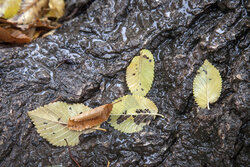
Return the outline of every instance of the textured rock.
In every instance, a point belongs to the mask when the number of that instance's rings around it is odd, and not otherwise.
[[[126,0],[96,0],[83,10],[81,14],[69,21],[65,21],[63,26],[52,36],[37,39],[30,44],[23,46],[0,45],[0,162],[0,166],[42,166],[53,165],[74,166],[67,149],[54,147],[40,137],[27,115],[28,111],[49,103],[59,97],[64,101],[82,103],[94,107],[113,101],[117,98],[129,93],[125,79],[126,68],[132,59],[143,47],[152,51],[156,62],[155,73],[155,80],[151,90],[147,96],[156,103],[160,113],[164,115],[166,119],[158,117],[140,133],[130,134],[123,134],[115,130],[106,123],[102,125],[108,132],[97,132],[79,137],[82,143],[72,148],[72,154],[82,166],[106,166],[109,160],[112,166],[227,166],[247,166],[249,162],[249,94],[249,76],[248,72],[249,52],[249,4],[243,1],[235,0],[191,0],[163,1],[151,0],[130,1]],[[223,87],[221,96],[217,102],[211,105],[211,110],[202,110],[195,103],[192,94],[192,82],[197,70],[206,58],[221,71],[223,82]],[[68,9],[73,10],[75,0],[68,4]],[[57,67],[61,62],[65,63]]]

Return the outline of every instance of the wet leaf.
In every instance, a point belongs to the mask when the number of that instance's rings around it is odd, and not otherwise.
[[[109,123],[116,129],[122,132],[128,133],[132,133],[141,131],[145,125],[148,125],[152,119],[154,119],[156,115],[160,115],[161,114],[157,114],[158,110],[155,104],[150,100],[144,97],[136,95],[128,95],[120,98],[115,101],[114,100],[113,110],[111,111]]]
[[[154,59],[152,53],[148,50],[144,49],[140,51],[140,55],[139,56],[135,56],[130,64],[127,68],[126,77],[128,87],[132,94],[137,95],[145,96],[147,94],[151,87],[153,81],[154,75]]]
[[[213,103],[216,102],[220,95],[222,87],[222,80],[219,71],[207,60],[205,60],[204,64],[200,67],[194,79],[193,84],[193,92],[195,99],[196,103],[202,108],[206,108],[206,106],[209,110],[209,103]]]
[[[106,104],[101,106],[100,106],[88,111],[84,112],[79,115],[72,117],[68,120],[68,127],[71,131],[72,130],[80,131],[95,127],[99,125],[108,119],[109,116],[113,106],[112,104]]]
[[[6,19],[13,17],[17,14],[20,8],[20,7],[22,0],[0,0],[0,17],[2,17]]]
[[[79,136],[83,133],[89,133],[95,131],[92,129],[90,129],[82,132],[69,130],[67,126],[68,120],[71,117],[73,117],[81,113],[83,113],[89,110],[90,110],[90,108],[82,104],[69,104],[61,102],[56,102],[43,106],[45,107],[40,107],[32,111],[28,112],[29,117],[31,118],[37,129],[38,133],[52,144],[56,146],[66,146],[66,143],[64,139],[66,139],[67,140],[69,145],[72,146],[77,145],[79,142]]]

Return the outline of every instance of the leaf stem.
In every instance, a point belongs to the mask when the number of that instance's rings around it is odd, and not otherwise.
[[[75,162],[78,167],[81,167],[77,161],[73,158],[70,148],[68,144],[67,139],[64,139],[67,145],[70,156],[71,159]]]
[[[125,115],[153,115],[160,116],[164,118],[166,117],[161,114],[155,113],[129,113],[127,114],[109,114],[112,115],[118,115],[116,116]]]
[[[91,128],[93,129],[102,131],[107,132],[107,130],[103,128],[94,127],[96,128]]]
[[[113,104],[113,105],[122,101],[121,99],[117,101],[111,104]]]

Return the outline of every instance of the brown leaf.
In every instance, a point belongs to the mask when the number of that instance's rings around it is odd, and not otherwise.
[[[56,29],[60,27],[62,25],[55,22],[51,22],[50,20],[46,19],[39,19],[34,22],[34,23],[27,25],[20,25],[12,23],[7,20],[3,19],[0,18],[0,42],[13,43],[28,43],[37,38],[47,33],[48,31]]]
[[[81,131],[87,129],[94,127],[101,124],[102,123],[107,120],[113,107],[113,104],[107,104],[103,105],[88,111],[78,115],[70,118],[68,121],[68,128],[71,130]]]
[[[47,19],[39,19],[37,20],[36,20],[35,24],[31,24],[30,27],[34,27],[46,29],[50,30],[59,28],[61,25],[61,24],[56,23],[58,22],[53,22]]]
[[[14,29],[10,28],[1,28],[0,26],[0,40],[1,42],[14,43],[19,43],[19,44],[23,43],[27,43],[31,42],[32,39],[21,31],[19,30]]]
[[[49,31],[59,28],[62,25],[54,21],[50,20],[50,18],[56,18],[58,19],[63,16],[65,7],[64,0],[18,0],[15,4],[13,0],[6,1],[0,0],[0,37],[0,42],[13,43],[28,43],[37,38],[44,35]],[[2,15],[6,15],[5,19],[1,18]]]

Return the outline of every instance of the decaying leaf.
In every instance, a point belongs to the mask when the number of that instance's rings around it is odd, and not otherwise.
[[[60,27],[59,23],[48,19],[53,18],[57,19],[63,16],[64,12],[64,0],[5,0],[7,1],[0,0],[0,27],[8,32],[8,36],[0,32],[0,42],[15,43],[27,43],[34,39],[39,36],[41,36],[51,30]],[[19,37],[12,35],[14,31]],[[29,37],[29,41],[26,39],[25,35]],[[30,35],[34,28],[33,36]],[[22,35],[20,38],[20,34]],[[26,40],[22,39],[25,38]]]
[[[69,104],[61,102],[54,102],[56,103],[51,103],[42,107],[40,107],[32,111],[28,112],[29,117],[31,118],[37,129],[38,133],[52,144],[56,146],[66,146],[66,143],[64,139],[66,139],[67,140],[69,145],[72,146],[77,145],[79,142],[79,136],[83,133],[90,133],[96,130],[91,129],[79,132],[80,131],[75,131],[69,130],[67,126],[68,120],[71,117],[73,117],[81,113],[83,113],[92,109],[82,104]]]
[[[107,104],[103,105],[93,109],[86,112],[84,112],[79,115],[72,117],[68,120],[68,127],[71,131],[72,130],[80,131],[95,127],[99,125],[108,119],[109,116],[113,106],[113,104]]]
[[[17,43],[21,44],[24,43],[28,43],[40,36],[43,35],[48,32],[48,31],[58,29],[56,28],[60,27],[60,24],[54,23],[52,23],[48,20],[37,20],[34,24],[30,24],[28,28],[26,26],[25,30],[21,30],[20,28],[15,27],[15,25],[7,25],[7,24],[0,26],[0,42],[13,43]],[[0,23],[8,23],[8,21],[0,19]]]
[[[147,94],[151,87],[153,81],[154,75],[154,59],[152,53],[148,50],[144,49],[140,51],[140,55],[139,56],[135,56],[130,64],[127,68],[126,77],[128,87],[132,94],[137,95],[145,96]]]
[[[201,66],[197,72],[197,74],[194,79],[193,84],[193,92],[195,99],[196,103],[202,108],[206,108],[206,106],[209,110],[209,103],[213,103],[216,102],[220,95],[222,87],[222,80],[219,71],[207,60],[205,60],[204,64]]]
[[[136,95],[128,95],[120,98],[115,101],[113,106],[113,110],[111,111],[109,123],[116,129],[122,132],[128,133],[132,133],[141,131],[143,128],[143,126],[148,125],[152,119],[154,119],[156,115],[158,115],[163,116],[159,114],[158,113],[158,109],[154,103],[150,100],[144,97]],[[119,101],[121,102],[116,102]]]
[[[0,41],[4,41],[10,43],[29,43],[32,39],[21,31],[19,30],[8,28],[5,29],[0,27]]]

